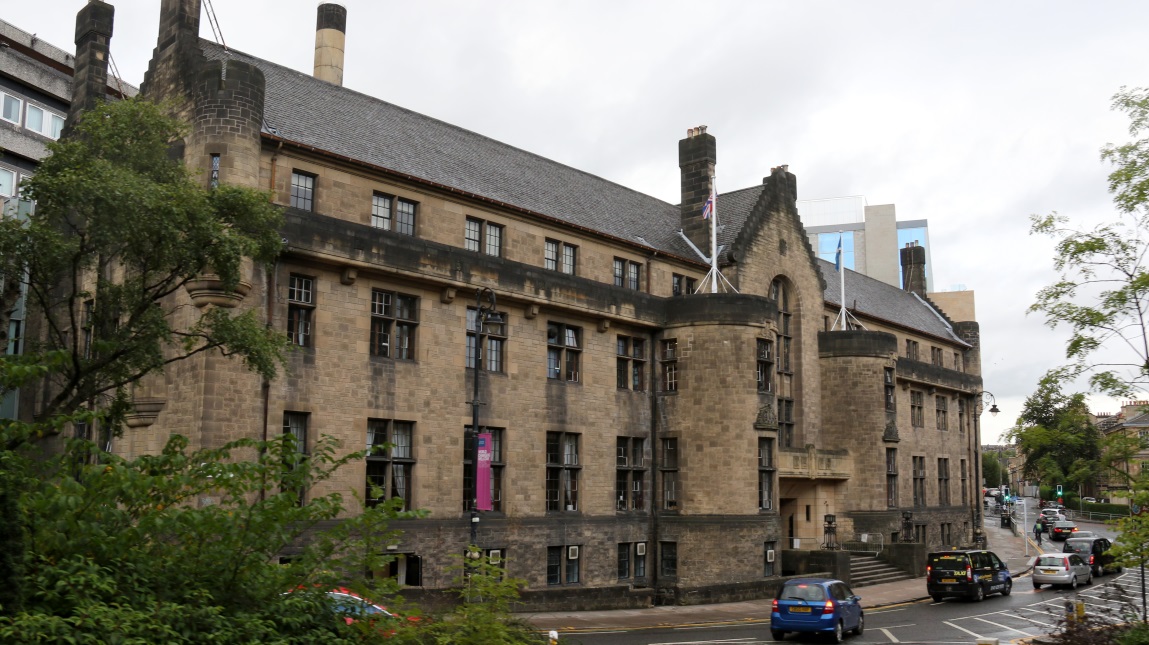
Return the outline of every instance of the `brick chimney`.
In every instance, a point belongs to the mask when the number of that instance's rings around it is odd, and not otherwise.
[[[900,262],[902,269],[902,286],[904,290],[915,293],[924,298],[926,294],[926,279],[925,272],[926,262],[925,247],[919,245],[915,242],[909,242],[900,251]]]
[[[98,0],[91,0],[77,13],[75,38],[76,52],[73,82],[73,95],[68,117],[68,124],[74,124],[79,113],[94,107],[98,101],[105,98],[108,76],[110,41],[113,30],[114,6]]]
[[[332,3],[323,3],[318,6],[314,61],[314,77],[338,86],[342,85],[344,61],[346,22],[347,11],[345,7]]]
[[[711,184],[716,162],[716,140],[714,136],[706,133],[706,126],[688,129],[687,138],[679,141],[679,162],[681,174],[681,210],[680,219],[683,231],[688,238],[704,253],[708,254],[710,247],[710,223],[702,217],[702,209],[711,191]]]

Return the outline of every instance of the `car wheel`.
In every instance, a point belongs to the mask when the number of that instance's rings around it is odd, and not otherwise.
[[[1069,584],[1070,589],[1073,590],[1077,588],[1078,584],[1077,576],[1075,573],[1071,578],[1071,580]]]
[[[983,587],[979,582],[976,586],[972,598],[974,602],[980,602],[984,600],[986,595]]]
[[[1004,590],[1001,593],[1002,596],[1009,596],[1012,590],[1012,580],[1007,580]]]
[[[1091,575],[1099,577],[1103,575],[1104,571],[1103,567],[1099,566],[1095,566],[1091,568]]]
[[[1040,590],[1043,584],[1035,581],[1034,580],[1033,585],[1033,586],[1035,590]]]
[[[932,598],[935,603],[939,603],[943,601],[943,596],[939,595],[932,595]]]
[[[844,638],[844,633],[843,622],[840,620],[838,620],[835,625],[834,630],[830,635],[830,641],[834,643],[842,643]]]
[[[771,630],[771,636],[774,641],[780,641],[784,640],[786,632],[781,630]]]
[[[859,615],[858,623],[854,631],[854,635],[860,636],[864,633],[864,613]]]

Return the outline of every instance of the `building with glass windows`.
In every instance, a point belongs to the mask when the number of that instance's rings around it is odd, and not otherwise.
[[[442,121],[342,87],[344,8],[320,5],[314,75],[199,38],[199,1],[164,0],[158,42],[141,91],[149,98],[172,101],[193,125],[179,150],[204,181],[261,187],[284,210],[284,249],[273,267],[250,267],[243,293],[213,293],[209,278],[172,298],[191,319],[217,305],[251,310],[293,344],[284,375],[266,384],[237,361],[215,354],[175,365],[132,392],[153,411],[111,444],[125,458],[156,451],[173,432],[187,435],[192,447],[217,447],[230,440],[290,432],[305,452],[323,434],[367,455],[309,493],[357,493],[367,505],[394,498],[429,515],[397,522],[391,574],[412,595],[440,593],[451,584],[453,559],[468,549],[475,514],[477,549],[527,583],[523,607],[573,609],[706,602],[772,595],[783,576],[825,566],[849,580],[849,551],[822,547],[882,543],[895,566],[906,551],[973,543],[981,523],[975,399],[981,390],[978,324],[945,316],[924,297],[922,280],[905,289],[820,259],[796,207],[797,177],[785,166],[770,168],[763,182],[719,195],[718,264],[733,289],[706,293],[708,265],[691,248],[710,249],[710,226],[701,214],[717,161],[717,139],[700,126],[677,142],[682,200],[675,205]],[[829,324],[845,303],[860,325],[832,332]],[[477,435],[490,446],[479,478],[471,447]],[[921,277],[925,258],[909,252],[906,266]],[[860,233],[852,244],[855,267],[867,256]]]
[[[74,59],[72,55],[0,19],[0,152],[0,217],[23,217],[33,208],[33,204],[18,199],[20,181],[33,173],[39,163],[48,153],[47,144],[61,136],[72,97]],[[24,323],[24,302],[22,298],[8,320],[8,341],[4,351],[9,354],[20,353]],[[15,418],[19,411],[19,391],[0,392],[0,418]],[[106,96],[134,95],[137,89],[126,84],[117,84],[117,88],[107,87]]]
[[[870,206],[863,195],[837,198],[798,200],[797,207],[813,246],[820,258],[834,263],[840,240],[843,253],[843,264],[848,268],[900,288],[903,284],[898,249],[913,245],[924,247],[926,260],[925,274],[927,291],[932,288],[932,266],[927,219],[897,221],[894,204]]]

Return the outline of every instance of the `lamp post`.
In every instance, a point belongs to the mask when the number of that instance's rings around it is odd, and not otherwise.
[[[996,416],[999,411],[994,395],[987,391],[980,391],[973,395],[976,399],[974,419],[974,430],[972,438],[973,444],[972,455],[979,458],[973,459],[973,468],[975,476],[976,488],[980,491],[982,483],[982,470],[980,461],[980,415],[988,404],[991,416]],[[973,505],[974,511],[974,540],[977,547],[982,548],[986,547],[986,537],[984,531],[984,520],[981,510],[981,502],[975,500]]]
[[[496,311],[496,297],[494,291],[486,287],[476,290],[475,336],[473,386],[472,398],[470,402],[472,410],[472,423],[466,434],[468,445],[469,473],[472,486],[470,505],[470,539],[468,553],[469,558],[478,553],[472,553],[473,548],[477,546],[477,530],[480,519],[477,506],[478,494],[479,428],[479,407],[481,403],[479,393],[479,379],[484,359],[483,352],[485,325],[488,320],[501,320],[501,316]],[[485,297],[488,303],[483,303]]]

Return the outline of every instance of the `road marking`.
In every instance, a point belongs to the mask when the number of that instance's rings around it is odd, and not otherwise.
[[[1000,628],[1016,632],[1025,636],[1033,636],[1036,634],[1031,634],[1002,624],[980,618],[975,618],[975,620],[979,620],[988,624],[994,625]]]
[[[969,634],[975,638],[982,638],[982,635],[969,630],[957,625],[949,621],[943,621],[943,623],[949,626]]]
[[[901,643],[894,635],[889,632],[887,628],[881,628],[878,630],[885,634],[888,639],[889,639],[891,643]]]
[[[736,638],[734,639],[714,640],[692,641],[681,641],[657,643],[653,643],[650,645],[701,645],[710,644],[733,643],[757,643],[764,642],[753,638]]]

